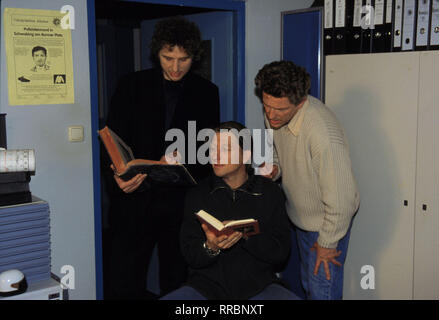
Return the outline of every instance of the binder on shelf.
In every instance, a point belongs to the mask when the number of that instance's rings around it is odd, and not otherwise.
[[[385,18],[384,33],[385,31],[384,38],[384,52],[391,52],[392,50],[393,27],[393,0],[386,0],[385,9]]]
[[[347,21],[346,0],[335,0],[335,11],[334,34],[334,47],[333,54],[342,54],[346,53]]]
[[[430,31],[429,50],[439,50],[439,0],[432,0],[431,13],[431,18]]]
[[[372,30],[372,39],[371,52],[385,52],[385,19],[384,21],[385,15],[385,0],[374,0],[374,27]]]
[[[347,45],[347,53],[361,53],[362,43],[362,38],[361,15],[363,3],[363,0],[356,0],[353,2],[348,0],[347,7],[347,22],[348,26]]]
[[[431,4],[430,0],[420,0],[418,4],[417,16],[416,39],[416,44],[415,49],[419,51],[428,49],[429,31],[430,14]]]
[[[373,12],[374,12],[372,0],[365,0],[364,5],[362,11],[362,15],[363,13],[366,15],[362,16],[362,53],[370,53],[371,51],[372,33],[374,26],[374,16]]]
[[[334,4],[333,0],[325,0],[324,5],[324,55],[326,55],[333,54],[334,40]]]
[[[403,0],[396,0],[394,1],[393,12],[393,18],[394,16],[393,23],[393,42],[392,51],[396,52],[401,51],[402,45],[402,38],[403,16]]]
[[[403,17],[402,40],[402,51],[408,51],[416,49],[414,45],[415,41],[416,17],[416,0],[405,0],[404,3]]]

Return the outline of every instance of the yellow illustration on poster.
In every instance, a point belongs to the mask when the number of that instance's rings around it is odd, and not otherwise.
[[[70,28],[63,28],[62,22],[66,14],[55,10],[42,10],[11,8],[5,8],[4,14],[5,45],[7,62],[8,80],[9,105],[18,105],[59,104],[67,104],[74,103],[74,89],[71,32]]]

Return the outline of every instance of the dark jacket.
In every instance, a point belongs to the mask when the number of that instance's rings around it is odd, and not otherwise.
[[[129,74],[121,79],[112,99],[106,124],[130,146],[136,158],[159,160],[165,153],[167,146],[173,142],[165,142],[165,121],[166,111],[164,99],[164,80],[161,68],[154,68]],[[188,121],[196,121],[197,131],[205,128],[216,127],[219,123],[219,93],[216,85],[189,71],[183,79],[183,93],[177,105],[171,123],[171,128],[181,129],[188,139]],[[120,207],[127,206],[127,201],[137,200],[145,203],[146,198],[153,199],[158,203],[164,203],[160,197],[168,192],[167,205],[174,205],[175,209],[182,206],[184,194],[180,189],[155,187],[145,192],[152,182],[147,178],[142,187],[132,194],[126,194],[122,192],[113,179],[113,173],[109,167],[110,161],[105,150],[102,150],[102,168],[107,191],[112,201],[118,200],[125,203]],[[186,165],[196,180],[200,180],[210,174],[211,168],[205,165]],[[175,201],[168,201],[173,197],[177,197]]]
[[[252,175],[240,188],[233,190],[220,178],[213,175],[187,193],[185,201],[185,213],[180,236],[180,244],[184,256],[190,267],[188,285],[193,287],[209,299],[248,299],[261,291],[268,285],[278,281],[274,271],[275,266],[287,260],[290,248],[290,231],[289,222],[285,209],[285,199],[280,188],[272,181],[264,177]],[[201,209],[205,210],[221,221],[253,218],[259,221],[261,234],[250,236],[248,240],[242,239],[232,247],[221,252],[218,256],[212,257],[208,255],[203,247],[206,238],[200,223],[194,214]]]

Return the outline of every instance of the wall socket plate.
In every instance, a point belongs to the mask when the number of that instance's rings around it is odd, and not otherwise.
[[[82,126],[69,126],[68,129],[68,138],[70,142],[80,142],[84,141],[84,127]]]

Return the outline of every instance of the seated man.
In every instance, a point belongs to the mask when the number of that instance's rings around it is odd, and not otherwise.
[[[252,173],[251,162],[251,137],[247,129],[249,144],[244,144],[245,137],[237,133],[246,128],[237,122],[226,122],[219,126],[210,146],[210,157],[215,175],[210,176],[188,192],[185,202],[184,218],[180,235],[181,249],[184,256],[189,265],[189,277],[186,285],[161,298],[165,300],[247,299],[259,300],[272,299],[294,300],[298,298],[280,284],[275,272],[275,266],[287,260],[290,248],[290,234],[289,223],[284,206],[285,200],[280,188],[270,180]],[[205,224],[201,224],[195,214],[200,210],[204,210],[223,222],[251,218],[258,220],[261,233],[245,238],[241,232],[235,232],[228,236],[224,235],[216,237]]]

